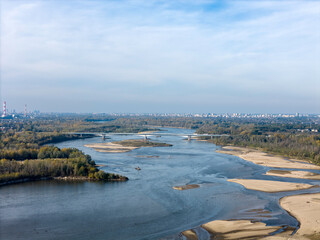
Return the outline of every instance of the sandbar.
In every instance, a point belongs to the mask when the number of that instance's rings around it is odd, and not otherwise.
[[[173,189],[182,191],[183,190],[187,190],[191,189],[198,188],[201,186],[197,184],[188,184],[190,185],[175,186],[174,185]]]
[[[151,130],[147,131],[144,131],[138,132],[139,136],[141,134],[150,134],[158,131],[160,130]]]
[[[197,234],[192,230],[185,230],[187,231],[183,231],[182,233],[187,239],[188,240],[198,240]]]
[[[124,146],[122,145],[109,142],[105,143],[96,143],[83,145],[86,147],[89,147],[94,149],[95,150],[99,152],[117,153],[119,153],[128,152],[138,148],[139,147],[134,147]]]
[[[320,239],[320,193],[316,193],[314,194],[306,194],[290,196],[284,197],[280,199],[280,205],[300,222],[300,227],[295,235],[296,239],[299,239],[300,236],[307,239]]]
[[[266,226],[266,224],[261,222],[255,222],[248,220],[215,220],[202,225],[202,227],[215,237],[211,239],[231,239],[229,240],[236,239],[259,239],[264,237],[282,228],[282,226]]]
[[[173,146],[171,144],[156,142],[149,141],[137,139],[128,139],[130,140],[125,140],[113,142],[101,143],[86,144],[85,147],[89,147],[99,152],[120,153],[127,152],[143,147],[169,147]]]
[[[314,172],[302,171],[297,171],[279,170],[270,170],[264,175],[268,175],[281,177],[294,178],[307,179],[316,180],[320,180],[320,174],[312,173]]]
[[[218,150],[215,152],[233,155],[237,156],[245,160],[255,163],[255,164],[269,167],[278,168],[283,168],[304,169],[320,169],[320,166],[318,166],[314,165],[302,160],[292,159],[288,160],[282,157],[273,155],[260,151],[257,150],[240,147],[228,146],[224,146],[226,147],[222,147],[222,150]]]
[[[247,189],[260,191],[274,193],[276,192],[291,191],[306,189],[307,189],[311,188],[316,186],[315,185],[299,183],[286,182],[276,181],[265,180],[251,179],[228,179],[229,182],[232,182],[237,183],[242,185]]]

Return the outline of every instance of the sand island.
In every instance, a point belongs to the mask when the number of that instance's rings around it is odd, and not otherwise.
[[[89,147],[99,152],[112,153],[120,153],[127,152],[143,147],[170,147],[173,145],[167,143],[155,142],[147,140],[139,139],[128,139],[130,140],[117,141],[113,142],[101,143],[86,144],[85,147]]]
[[[312,188],[316,186],[310,184],[296,183],[289,182],[273,181],[267,180],[247,179],[230,179],[227,181],[240,184],[246,188],[247,189],[260,191],[273,193],[278,192],[289,191],[293,191]]]

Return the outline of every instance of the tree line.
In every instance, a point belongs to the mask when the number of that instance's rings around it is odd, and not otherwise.
[[[44,178],[63,177],[85,177],[91,180],[105,181],[116,180],[126,181],[127,178],[116,174],[108,173],[98,169],[95,163],[90,156],[75,148],[66,148],[60,149],[53,146],[44,146],[38,152],[37,159],[20,161],[4,159],[0,160],[0,183],[4,183],[24,179],[30,179],[32,180]]]

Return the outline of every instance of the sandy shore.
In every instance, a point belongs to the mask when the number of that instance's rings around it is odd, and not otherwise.
[[[278,156],[271,155],[257,150],[250,149],[239,147],[227,146],[222,148],[222,150],[217,150],[218,153],[221,153],[233,155],[237,156],[245,160],[255,163],[255,164],[269,167],[280,168],[306,169],[320,169],[320,166],[312,165],[305,161],[293,159],[288,160],[282,157]]]
[[[187,230],[181,233],[188,239],[186,240],[198,240],[197,234],[192,230]]]
[[[270,170],[264,175],[268,175],[281,177],[294,178],[307,179],[316,180],[320,180],[320,174],[318,174],[306,171],[296,171],[278,170]]]
[[[198,188],[201,186],[197,184],[189,184],[191,185],[176,186],[173,187],[173,189],[178,190],[187,190],[191,189]]]
[[[283,228],[283,226],[266,226],[266,224],[261,222],[252,222],[249,220],[217,220],[202,225],[201,227],[207,230],[211,235],[213,239],[257,239],[280,240],[297,239],[302,240],[306,239],[313,240],[320,239],[320,193],[314,194],[307,194],[284,197],[280,201],[280,205],[300,222],[300,227],[296,233],[291,235],[295,229],[289,228],[271,236],[271,234]],[[256,164],[269,167],[278,168],[309,169],[313,169],[320,170],[319,166],[309,164],[308,162],[294,159],[289,160],[279,156],[270,155],[260,151],[246,148],[227,146],[216,152],[234,155]],[[315,185],[298,183],[275,181],[252,179],[229,179],[228,181],[240,184],[249,189],[273,193],[273,192],[292,191],[315,187]],[[305,179],[320,180],[320,174],[304,171],[290,171],[289,170],[269,170],[266,175],[282,177],[299,178]],[[187,230],[181,233],[188,239],[198,239],[194,230]]]
[[[300,227],[296,233],[296,237],[301,237],[309,239],[320,239],[320,192],[315,194],[305,194],[285,197],[280,200],[280,205],[300,222]]]
[[[227,181],[237,183],[242,185],[246,188],[248,189],[266,192],[275,193],[275,192],[292,191],[306,189],[314,187],[314,185],[309,184],[295,183],[289,182],[271,181],[267,180],[247,179],[230,179]]]
[[[99,152],[117,153],[119,153],[128,152],[138,148],[139,147],[135,147],[123,146],[122,145],[109,142],[105,143],[96,143],[83,145],[86,147],[89,147],[94,149],[95,150]]]
[[[217,220],[202,225],[201,227],[205,229],[215,237],[212,239],[259,239],[269,235],[269,234],[274,232],[282,228],[282,226],[266,226],[266,224],[261,222],[253,222],[249,220],[236,220],[232,221],[222,220]]]

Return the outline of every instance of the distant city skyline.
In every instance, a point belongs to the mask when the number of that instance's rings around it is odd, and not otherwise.
[[[1,18],[0,25],[1,103],[6,100],[8,108],[23,112],[26,103],[30,111],[54,112],[157,113],[320,113],[320,1],[307,0],[261,1],[211,1],[205,0],[193,1],[189,0],[167,1],[143,0],[119,1],[86,0],[76,1],[26,0],[0,0]]]
[[[261,112],[249,113],[251,112],[143,112],[139,113],[135,112],[49,112],[51,111],[42,112],[36,109],[29,110],[26,103],[23,111],[21,110],[11,109],[7,107],[6,100],[3,103],[3,108],[0,112],[2,117],[8,116],[19,115],[28,116],[26,115],[53,114],[65,114],[63,113],[72,114],[86,114],[99,115],[122,116],[159,116],[180,117],[178,116],[185,117],[227,117],[250,118],[275,118],[279,117],[283,118],[302,117],[320,117],[320,113],[301,113],[295,112],[297,113],[283,112],[279,113]]]

